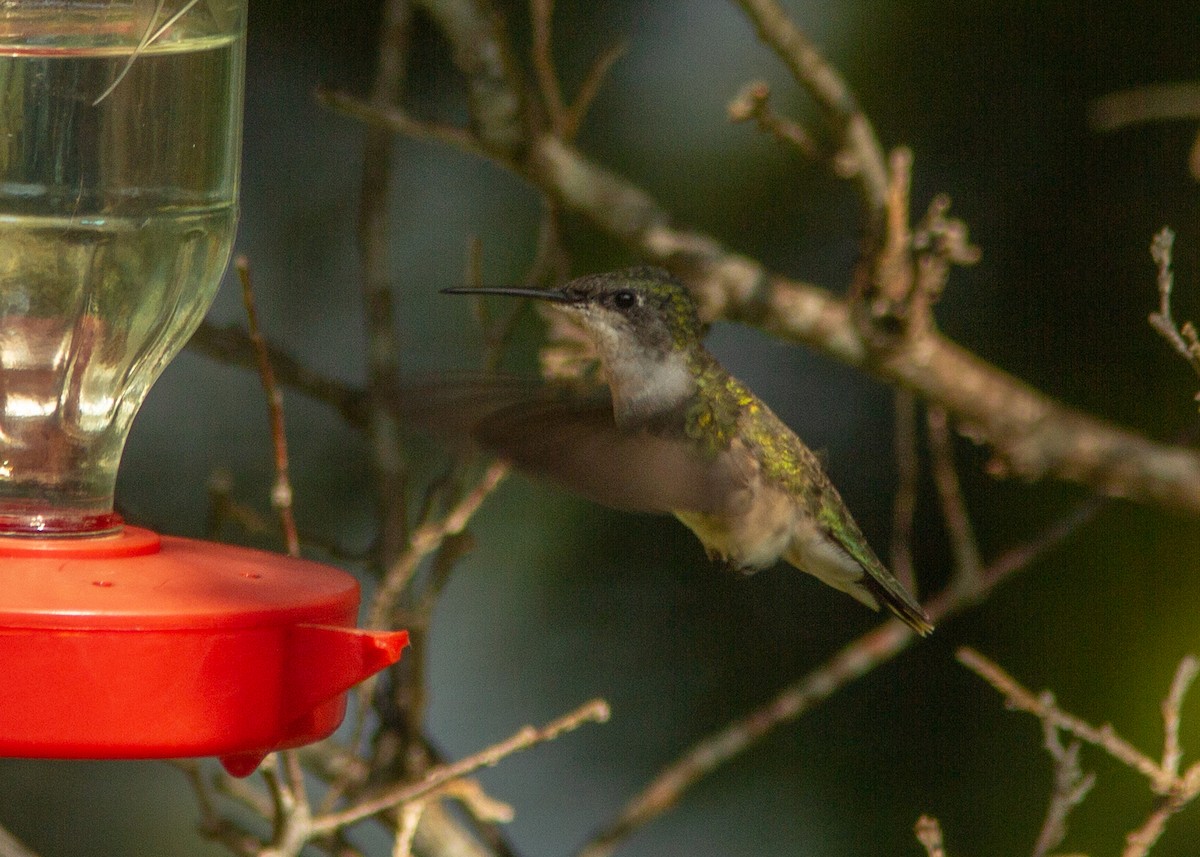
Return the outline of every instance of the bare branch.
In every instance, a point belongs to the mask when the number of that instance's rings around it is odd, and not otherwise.
[[[411,857],[413,842],[416,836],[418,827],[427,805],[425,801],[416,801],[401,808],[398,813],[399,821],[392,851],[392,857]]]
[[[484,147],[472,132],[456,126],[419,119],[396,107],[377,107],[350,94],[319,87],[314,92],[314,97],[319,104],[352,118],[388,129],[414,139],[439,143],[454,149],[508,166],[508,163]]]
[[[912,630],[893,618],[844,647],[823,665],[779,693],[772,701],[698,741],[675,761],[663,768],[647,786],[626,804],[618,816],[579,851],[579,857],[607,857],[623,841],[647,823],[671,808],[692,785],[781,725],[796,718],[847,685],[900,654],[915,639]],[[1056,522],[1037,538],[1003,553],[984,570],[980,597],[1000,582],[1033,562],[1039,555],[1067,538],[1097,513],[1101,503],[1090,499]],[[947,590],[924,606],[933,622],[940,622],[968,605],[961,592]]]
[[[1081,743],[1076,740],[1064,747],[1059,736],[1057,727],[1048,721],[1042,721],[1045,748],[1054,761],[1054,784],[1045,819],[1032,852],[1032,857],[1046,857],[1063,841],[1067,832],[1067,819],[1071,810],[1082,802],[1095,783],[1094,773],[1083,774],[1078,761]]]
[[[277,383],[267,347],[259,327],[249,263],[245,256],[239,256],[234,263],[241,283],[250,341],[255,353],[262,385],[267,402],[274,455],[275,481],[271,494],[272,505],[278,512],[288,555],[294,557],[300,556],[300,543],[293,510],[293,492],[289,474],[289,462],[282,393]]]
[[[909,592],[918,594],[913,566],[912,545],[912,531],[915,512],[919,473],[919,462],[917,450],[916,411],[916,401],[910,392],[901,389],[896,391],[894,403],[895,419],[894,447],[898,468],[897,486],[893,507],[892,536],[890,554],[890,566],[895,576]]]
[[[561,135],[566,139],[571,140],[576,136],[593,102],[610,70],[625,53],[627,48],[626,43],[620,42],[607,48],[597,56],[588,70],[572,103],[566,113]]]
[[[1152,327],[1186,360],[1196,373],[1200,375],[1200,339],[1192,322],[1185,322],[1181,328],[1177,326],[1171,311],[1171,296],[1173,288],[1172,251],[1175,235],[1167,226],[1154,236],[1151,246],[1151,254],[1158,270],[1157,281],[1160,301],[1158,311],[1151,313],[1148,319]]]
[[[4,828],[0,826],[0,857],[38,857],[37,854],[22,843]]]
[[[916,837],[925,850],[928,857],[946,857],[943,841],[943,836],[940,824],[936,818],[923,814],[917,821],[914,830]]]
[[[1044,721],[1075,736],[1083,741],[1100,747],[1113,757],[1146,777],[1157,794],[1168,794],[1176,786],[1178,779],[1119,735],[1111,725],[1095,727],[1059,708],[1048,691],[1037,696],[1021,685],[999,666],[971,648],[963,646],[956,654],[958,660],[977,674],[1005,696],[1007,704],[1012,708],[1032,714]]]
[[[873,303],[867,307],[869,321],[874,322],[889,316],[904,318],[914,290],[914,275],[912,258],[913,242],[910,225],[910,208],[911,176],[913,156],[910,149],[899,147],[891,152],[888,161],[888,185],[884,203],[885,221],[884,240],[873,262],[873,286],[876,294],[864,296],[880,302],[877,306]]]
[[[1200,82],[1158,84],[1115,92],[1093,100],[1089,108],[1088,119],[1092,129],[1103,132],[1114,131],[1131,124],[1169,120],[1188,119],[1200,119]]]
[[[463,836],[460,832],[462,824],[457,813],[452,813],[437,800],[425,802],[425,809],[416,830],[413,845],[413,853],[433,857],[512,857],[512,853],[499,838],[491,834],[486,827],[481,832],[482,843],[472,836]]]
[[[371,628],[387,628],[398,596],[405,588],[420,563],[440,546],[448,536],[462,532],[478,508],[507,475],[509,468],[506,462],[495,461],[488,466],[483,475],[451,511],[439,520],[428,522],[414,530],[409,540],[407,548],[389,567],[373,599],[367,624]]]
[[[1200,794],[1200,763],[1194,764],[1181,776],[1178,772],[1178,734],[1179,711],[1184,694],[1200,669],[1200,663],[1190,656],[1182,661],[1163,706],[1165,731],[1163,764],[1158,764],[1118,735],[1111,725],[1095,727],[1059,708],[1049,690],[1035,696],[997,665],[970,648],[958,649],[958,660],[978,674],[1005,696],[1008,706],[1033,714],[1041,720],[1047,735],[1047,748],[1057,759],[1056,793],[1039,841],[1039,849],[1044,838],[1051,840],[1042,851],[1035,850],[1035,857],[1039,857],[1060,841],[1066,812],[1079,801],[1091,786],[1090,778],[1080,776],[1075,758],[1076,745],[1063,749],[1057,739],[1056,730],[1060,729],[1101,748],[1114,758],[1146,777],[1152,790],[1160,796],[1144,823],[1127,836],[1123,857],[1144,857],[1160,837],[1168,820]]]
[[[530,8],[533,36],[531,52],[533,68],[542,100],[550,119],[551,126],[557,134],[561,135],[566,121],[566,108],[553,57],[552,44],[552,25],[554,0],[531,0]]]
[[[524,158],[528,140],[523,87],[504,34],[499,13],[485,0],[418,0],[454,45],[454,62],[467,79],[468,104],[474,138],[483,149],[511,162],[520,163]]]
[[[1194,763],[1183,775],[1179,774],[1181,751],[1178,735],[1180,722],[1180,713],[1185,695],[1200,671],[1200,663],[1195,656],[1187,656],[1179,663],[1169,691],[1162,705],[1164,733],[1163,769],[1176,777],[1177,786],[1172,792],[1161,798],[1141,826],[1127,835],[1123,857],[1144,857],[1159,839],[1168,820],[1200,794],[1200,763]]]
[[[243,830],[231,820],[222,816],[217,809],[212,789],[204,777],[200,762],[193,759],[174,759],[167,762],[182,772],[193,789],[201,815],[200,830],[205,837],[221,843],[228,850],[241,857],[258,857],[263,844],[258,838]],[[243,804],[249,806],[260,815],[269,819],[272,807],[262,792],[254,791],[251,796],[248,791],[234,796]],[[248,789],[244,782],[228,776],[225,772],[221,770],[222,786],[227,782],[236,783],[239,789]]]
[[[803,32],[799,30],[775,0],[738,0],[739,4],[755,25],[760,36],[784,62],[798,83],[805,87],[823,110],[845,149],[846,174],[854,176],[867,210],[873,214],[883,208],[888,183],[883,151],[868,120],[847,84],[836,70],[822,57]]]
[[[845,303],[816,286],[768,274],[756,261],[730,252],[706,235],[671,228],[667,214],[639,189],[589,161],[562,141],[544,138],[537,144],[535,180],[560,194],[564,204],[591,217],[600,228],[632,244],[649,258],[682,273],[701,300],[703,316],[748,320],[781,337],[810,345],[851,365],[867,369],[944,407],[973,439],[993,445],[1007,472],[1031,480],[1052,476],[1089,486],[1098,492],[1195,512],[1200,511],[1200,456],[1194,450],[1157,443],[1055,401],[934,332],[879,355],[868,349]]]
[[[954,575],[949,586],[961,593],[964,598],[970,598],[981,588],[983,564],[968,511],[962,493],[953,451],[953,441],[946,412],[936,405],[927,409],[927,425],[930,443],[931,468],[942,506],[942,516],[948,531],[954,558]]]
[[[357,238],[361,276],[361,293],[366,331],[369,416],[366,427],[376,500],[379,506],[378,561],[385,566],[402,550],[407,531],[406,466],[401,452],[398,420],[386,403],[398,383],[400,365],[393,291],[390,201],[393,169],[392,138],[385,130],[371,126],[365,135],[357,223]],[[404,91],[413,12],[409,0],[388,0],[383,4],[376,69],[370,99],[377,108],[386,109],[397,103]]]
[[[326,833],[359,822],[376,814],[422,798],[435,792],[452,781],[469,775],[482,768],[493,766],[508,756],[552,740],[589,722],[604,723],[611,713],[605,700],[595,699],[540,728],[527,726],[505,740],[458,762],[432,769],[421,782],[400,785],[386,790],[380,795],[362,800],[348,809],[318,817],[313,823],[314,833]]]
[[[271,845],[260,852],[258,857],[298,857],[313,836],[311,810],[303,784],[303,772],[299,769],[298,758],[291,750],[273,754],[273,765],[260,767],[260,773],[266,782],[275,807],[273,816],[274,832]]]
[[[278,383],[335,409],[349,425],[360,430],[367,422],[364,391],[322,375],[303,365],[280,347],[266,342],[267,354]],[[203,321],[188,344],[188,348],[220,363],[254,369],[257,364],[256,352],[248,333],[235,325],[222,327]]]
[[[700,740],[677,759],[659,771],[651,782],[623,807],[617,818],[592,839],[579,853],[579,857],[607,857],[624,840],[650,821],[673,807],[687,790],[723,764],[743,752],[779,725],[794,719],[845,686],[903,651],[914,640],[914,633],[899,620],[890,620],[845,647],[819,668],[785,689],[770,702]]]
[[[888,185],[882,221],[882,233],[866,262],[856,270],[852,285],[850,308],[865,341],[876,354],[885,355],[894,352],[905,342],[912,349],[919,348],[922,339],[933,336],[935,329],[932,307],[939,300],[948,281],[952,266],[973,264],[980,258],[979,250],[968,243],[966,225],[960,220],[948,216],[950,201],[946,195],[938,195],[931,202],[925,215],[914,230],[910,223],[912,152],[905,147],[898,147],[889,154]]]
[[[955,265],[964,266],[977,263],[981,257],[980,249],[969,242],[967,225],[962,221],[948,216],[951,200],[944,194],[938,194],[931,202],[925,215],[914,231],[912,238],[912,252],[915,258],[914,286],[908,313],[909,333],[927,335],[934,330],[932,307],[940,298],[949,279],[951,267]]]
[[[1174,793],[1161,797],[1142,825],[1127,835],[1122,857],[1145,857],[1156,843],[1164,831],[1167,821],[1194,799],[1200,791],[1200,779],[1185,779],[1185,784]]]
[[[1125,847],[1122,852],[1122,857],[1144,857],[1157,842],[1164,830],[1167,821],[1177,810],[1171,806],[1171,801],[1163,799],[1149,815],[1143,825],[1128,834],[1126,838]]]
[[[769,103],[770,91],[769,85],[763,81],[754,81],[745,85],[728,105],[728,117],[733,122],[743,122],[753,120],[760,130],[771,135],[781,142],[793,147],[809,158],[817,158],[819,154],[817,144],[805,128],[798,123],[774,112]]]
[[[449,782],[438,791],[439,796],[454,800],[468,808],[473,817],[489,822],[498,823],[510,823],[515,817],[515,809],[509,804],[487,795],[477,778],[460,778]]]
[[[1168,694],[1161,707],[1164,724],[1164,745],[1162,761],[1162,769],[1178,777],[1182,753],[1179,741],[1180,713],[1185,696],[1200,671],[1200,660],[1193,656],[1184,657],[1178,666]]]

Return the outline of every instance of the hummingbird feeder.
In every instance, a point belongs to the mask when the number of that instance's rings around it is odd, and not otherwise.
[[[358,584],[340,569],[258,551],[167,536],[123,524],[112,508],[116,473],[130,424],[150,385],[199,324],[227,263],[237,218],[246,0],[94,0],[88,3],[11,0],[0,5],[0,756],[103,759],[217,755],[233,774],[248,775],[268,752],[326,738],[345,715],[345,690],[399,659],[407,634],[357,631]]]

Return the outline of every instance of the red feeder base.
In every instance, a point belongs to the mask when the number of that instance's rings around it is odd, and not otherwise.
[[[128,526],[113,536],[81,538],[0,538],[0,756],[107,759],[159,758],[216,755],[234,775],[248,775],[268,752],[326,738],[344,717],[346,689],[396,661],[407,641],[406,632],[374,633],[354,629],[359,592],[355,578],[333,567],[248,549],[159,535]]]

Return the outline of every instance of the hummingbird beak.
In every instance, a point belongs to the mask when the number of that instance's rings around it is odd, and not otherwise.
[[[547,289],[549,290],[509,287],[487,287],[483,288],[453,287],[440,290],[444,294],[487,295],[494,295],[529,298],[563,304],[575,304],[579,302],[578,298],[558,289]]]

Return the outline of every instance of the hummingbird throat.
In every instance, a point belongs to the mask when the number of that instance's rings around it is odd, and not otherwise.
[[[614,413],[618,424],[628,424],[679,408],[696,391],[696,382],[684,352],[674,350],[656,353],[628,347],[617,349],[615,354],[607,354],[600,344],[605,373],[612,393]]]

